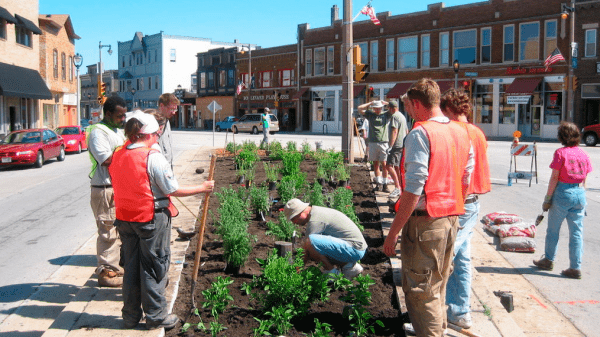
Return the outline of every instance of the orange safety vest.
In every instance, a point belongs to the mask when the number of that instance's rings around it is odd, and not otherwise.
[[[474,194],[484,194],[491,191],[491,184],[489,163],[487,155],[487,141],[481,129],[474,125],[466,123],[467,131],[471,140],[471,143],[474,149],[475,160],[473,172],[471,176],[471,181],[467,190],[467,195]]]
[[[149,154],[160,152],[147,147],[143,147],[132,149],[128,149],[124,146],[119,148],[114,152],[112,162],[109,167],[109,171],[114,191],[114,197],[116,214],[116,218],[122,221],[133,222],[148,222],[153,220],[155,211],[154,202],[161,199],[155,199],[152,192],[150,178],[147,170]],[[169,201],[168,209],[172,217],[178,216],[178,211],[172,203],[170,197],[166,197]]]
[[[470,143],[465,141],[469,137],[465,128],[457,122],[442,123],[434,121],[416,122],[413,128],[420,126],[425,130],[430,144],[430,154],[428,171],[429,175],[424,187],[424,192],[427,199],[427,212],[432,217],[441,217],[464,214],[464,200],[466,196],[467,185],[463,185],[462,179],[468,160],[470,147]],[[401,168],[403,188],[405,188],[405,180],[404,155],[403,155]],[[399,201],[394,208],[398,211]]]

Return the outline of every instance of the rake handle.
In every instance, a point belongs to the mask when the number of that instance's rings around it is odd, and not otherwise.
[[[208,209],[211,192],[206,192],[205,195],[203,205],[202,216],[199,230],[198,235],[198,240],[195,254],[194,267],[192,277],[193,283],[197,282],[198,275],[200,258],[202,249],[206,220],[208,213]],[[216,160],[216,155],[212,155],[211,160],[208,178],[209,181],[214,179],[213,178]]]

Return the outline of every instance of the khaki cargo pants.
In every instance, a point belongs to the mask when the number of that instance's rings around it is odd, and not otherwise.
[[[452,269],[453,254],[453,248],[458,226],[458,216],[435,218],[424,216],[411,216],[402,231],[401,244],[402,278],[402,287],[405,294],[405,300],[409,316],[417,336],[422,337],[441,337],[447,325],[445,300],[446,296],[446,285]]]
[[[97,226],[98,231],[97,246],[97,265],[96,274],[100,274],[105,268],[120,273],[124,270],[119,266],[121,243],[118,232],[113,224],[115,220],[114,191],[112,187],[91,187],[91,206]]]

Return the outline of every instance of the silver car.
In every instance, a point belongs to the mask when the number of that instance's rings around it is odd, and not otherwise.
[[[252,113],[243,115],[238,121],[234,122],[231,128],[233,133],[244,132],[249,132],[253,134],[257,134],[263,130],[261,116],[261,114],[256,113]],[[274,134],[274,133],[279,131],[279,122],[276,116],[272,114],[269,114],[270,120],[270,134]]]

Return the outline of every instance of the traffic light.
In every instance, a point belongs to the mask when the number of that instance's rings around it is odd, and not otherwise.
[[[564,76],[563,81],[563,86],[564,90],[568,90],[568,81],[569,77],[568,76]]]
[[[99,96],[106,97],[106,83],[102,82],[100,83]]]
[[[356,45],[353,48],[353,64],[356,65],[361,64],[361,50],[360,46]]]
[[[355,67],[354,82],[359,82],[365,80],[368,75],[369,75],[368,71],[369,65],[365,64],[356,64]]]
[[[572,90],[575,91],[577,89],[578,85],[578,80],[577,76],[573,76],[572,81]]]
[[[472,83],[474,82],[465,80],[465,81],[462,82],[462,86],[465,92],[467,92],[470,96],[472,93]]]
[[[98,99],[98,103],[101,105],[105,105],[104,104],[107,99],[107,97],[105,96],[98,96],[97,101]]]

